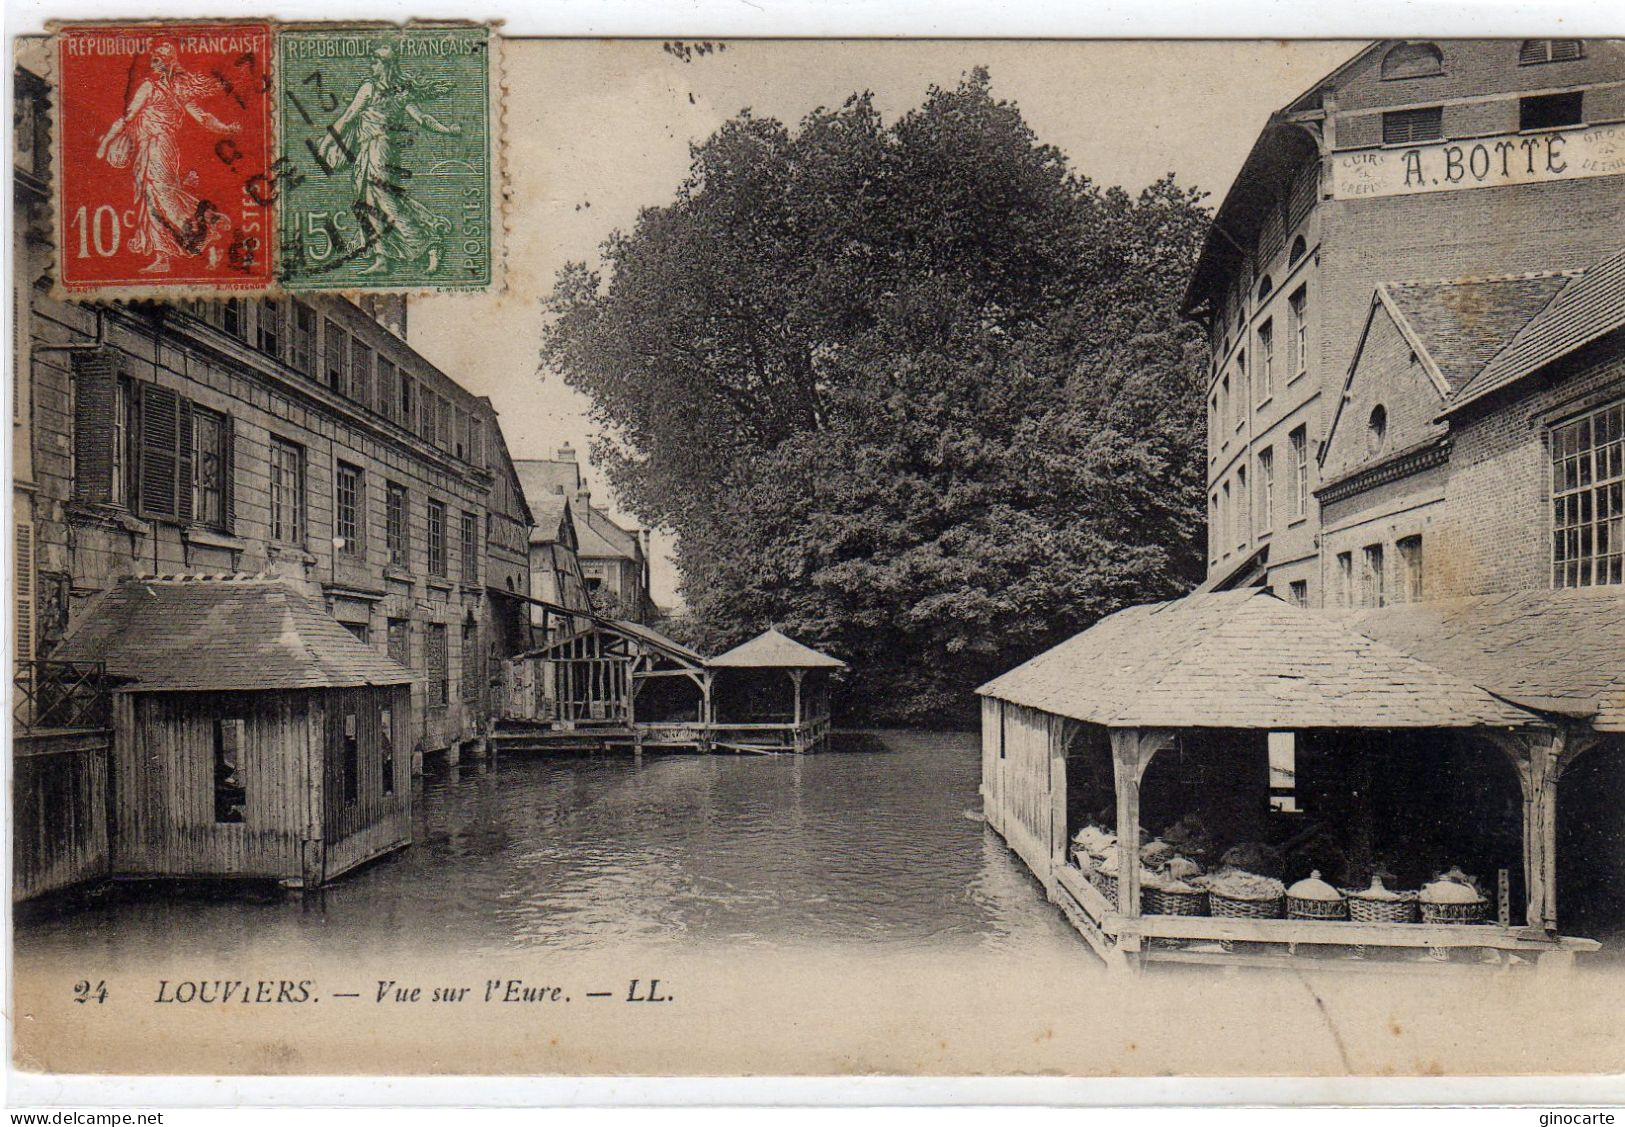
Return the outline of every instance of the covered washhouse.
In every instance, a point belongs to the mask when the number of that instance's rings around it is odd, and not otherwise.
[[[713,737],[719,745],[754,750],[806,752],[826,742],[830,731],[832,675],[846,667],[844,662],[799,643],[776,629],[769,630],[705,662],[713,677],[710,691]]]
[[[1589,660],[1621,624],[1596,621],[1597,600],[1564,610],[1569,592],[1536,592],[1540,604],[1480,613],[1474,634],[1474,608],[1416,605],[1343,617],[1293,607],[1259,588],[1127,608],[982,687],[982,794],[987,819],[1108,965],[1131,968],[1158,961],[1272,964],[1287,959],[1522,965],[1597,950],[1595,940],[1566,934],[1589,887],[1560,896],[1561,848],[1604,861],[1601,882],[1619,881],[1619,826],[1565,815],[1574,798],[1558,780],[1617,757],[1625,716],[1619,669],[1585,680],[1566,667]],[[1463,656],[1502,653],[1503,674]],[[1580,684],[1559,700],[1540,679]],[[1493,642],[1497,622],[1519,634]]]
[[[351,635],[295,580],[250,576],[161,576],[123,581],[94,598],[73,623],[55,655],[57,661],[102,663],[112,684],[111,867],[114,876],[149,878],[255,878],[312,888],[411,840],[411,756],[417,726],[411,700],[412,672]]]

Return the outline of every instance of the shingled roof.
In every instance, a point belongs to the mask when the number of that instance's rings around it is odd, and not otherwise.
[[[249,576],[159,576],[125,581],[98,596],[83,611],[51,658],[55,660],[104,662],[111,677],[132,682],[120,691],[205,691],[310,689],[405,684],[415,680],[411,671],[359,641],[290,580]]]
[[[707,661],[709,667],[720,668],[845,669],[844,662],[806,646],[775,629],[769,629],[754,638]]]
[[[1291,606],[1262,590],[1247,590],[1189,596],[1177,601],[1128,608],[981,687],[978,693],[1070,718],[1115,727],[1201,727],[1263,729],[1519,726],[1535,722],[1535,717],[1474,685],[1316,613]]]
[[[1548,273],[1496,278],[1390,283],[1382,288],[1422,343],[1451,392],[1461,389],[1505,345],[1562,290],[1572,277],[1564,274]]]
[[[1427,601],[1384,608],[1326,613],[1349,627],[1527,708],[1589,720],[1598,731],[1625,731],[1625,590],[1615,586],[1556,590],[1534,590]]]
[[[1471,381],[1457,391],[1449,407],[1453,411],[1531,374],[1564,355],[1625,326],[1625,250],[1621,250],[1572,279],[1489,360]]]

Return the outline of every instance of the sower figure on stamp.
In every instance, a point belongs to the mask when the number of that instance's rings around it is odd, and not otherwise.
[[[351,102],[322,139],[319,149],[321,159],[336,167],[346,158],[352,159],[357,215],[369,229],[373,260],[363,273],[385,273],[391,259],[412,263],[425,259],[429,273],[438,269],[442,251],[441,237],[452,232],[452,221],[429,210],[396,181],[405,177],[397,156],[398,136],[412,129],[407,120],[438,134],[460,134],[458,123],[444,124],[423,110],[418,102],[447,94],[454,86],[449,81],[417,78],[403,73],[392,48],[386,45],[375,50],[367,79],[360,84]]]
[[[138,254],[152,254],[152,261],[141,269],[141,273],[166,273],[171,259],[206,254],[211,266],[217,265],[231,221],[217,208],[187,190],[196,184],[196,170],[181,174],[178,135],[188,117],[214,133],[231,136],[241,131],[241,125],[222,121],[199,106],[201,99],[224,92],[217,80],[190,72],[180,65],[175,45],[162,42],[154,48],[150,60],[151,76],[143,81],[121,117],[113,123],[98,145],[96,156],[119,168],[130,166],[134,183],[135,229],[129,246]]]

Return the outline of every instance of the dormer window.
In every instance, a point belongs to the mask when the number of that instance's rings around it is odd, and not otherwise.
[[[1405,43],[1392,48],[1384,57],[1381,67],[1381,78],[1386,79],[1404,79],[1440,75],[1444,73],[1442,52],[1435,44],[1425,43]]]
[[[1290,248],[1288,261],[1289,265],[1294,265],[1303,258],[1306,253],[1306,239],[1301,235],[1294,238]]]
[[[1379,404],[1372,409],[1368,420],[1367,435],[1367,454],[1375,454],[1380,453],[1384,446],[1386,438],[1387,419],[1386,410],[1383,405]]]
[[[1526,65],[1577,60],[1583,57],[1583,45],[1580,39],[1552,39],[1550,40],[1527,40],[1522,42],[1519,53],[1519,65]]]

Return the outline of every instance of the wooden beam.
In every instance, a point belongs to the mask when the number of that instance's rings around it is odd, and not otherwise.
[[[1124,918],[1135,919],[1140,915],[1140,878],[1138,852],[1142,733],[1140,729],[1111,729],[1110,736],[1113,752],[1114,785],[1116,796],[1117,820],[1118,872],[1117,879],[1118,899],[1117,910]],[[1138,950],[1137,941],[1125,935],[1124,949],[1131,951]]]

